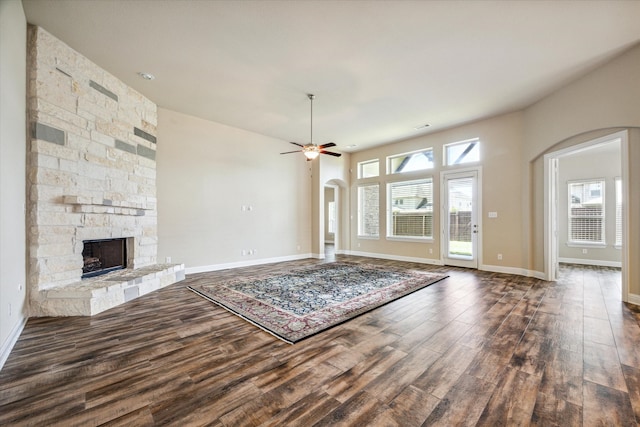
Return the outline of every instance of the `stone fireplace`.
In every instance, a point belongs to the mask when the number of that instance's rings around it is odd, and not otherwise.
[[[29,31],[28,103],[31,140],[27,158],[29,274],[30,314],[34,316],[91,315],[184,278],[184,265],[157,264],[156,153],[157,108],[155,104],[39,27],[30,26]],[[108,274],[92,277],[97,270]],[[122,253],[115,255],[118,245]]]
[[[113,239],[85,240],[83,244],[82,258],[83,257],[82,279],[99,276],[114,271],[120,270],[127,267],[127,239],[123,238],[117,238]]]

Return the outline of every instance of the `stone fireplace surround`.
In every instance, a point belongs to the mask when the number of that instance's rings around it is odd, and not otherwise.
[[[30,316],[61,316],[92,315],[183,279],[184,264],[157,264],[156,153],[157,109],[156,105],[39,27],[30,26],[28,38],[28,97],[30,136],[27,164],[29,276]],[[81,280],[83,265],[83,241],[125,237],[127,244],[127,262],[128,268],[97,277]]]

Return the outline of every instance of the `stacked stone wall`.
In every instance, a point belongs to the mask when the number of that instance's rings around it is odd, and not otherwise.
[[[157,263],[156,145],[157,108],[155,104],[41,28],[30,26],[29,31],[28,104],[30,137],[27,164],[29,275],[32,296],[42,290],[80,281],[83,263],[82,252],[84,240],[115,238],[128,238],[129,268],[137,268]]]

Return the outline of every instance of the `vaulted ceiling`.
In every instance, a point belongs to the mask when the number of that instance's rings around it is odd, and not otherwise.
[[[309,93],[314,93],[314,143],[336,142],[338,151],[348,152],[403,139],[522,108],[533,103],[640,41],[640,1],[313,1],[99,0],[22,0],[28,22],[39,25],[164,108],[170,109],[287,141],[309,142]],[[152,82],[140,78],[139,72],[152,73],[156,78]]]

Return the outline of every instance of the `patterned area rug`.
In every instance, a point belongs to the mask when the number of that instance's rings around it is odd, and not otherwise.
[[[444,275],[363,264],[341,262],[324,264],[305,268],[284,274],[257,276],[242,278],[216,283],[207,283],[189,286],[192,291],[244,318],[286,342],[294,343],[448,277]]]

